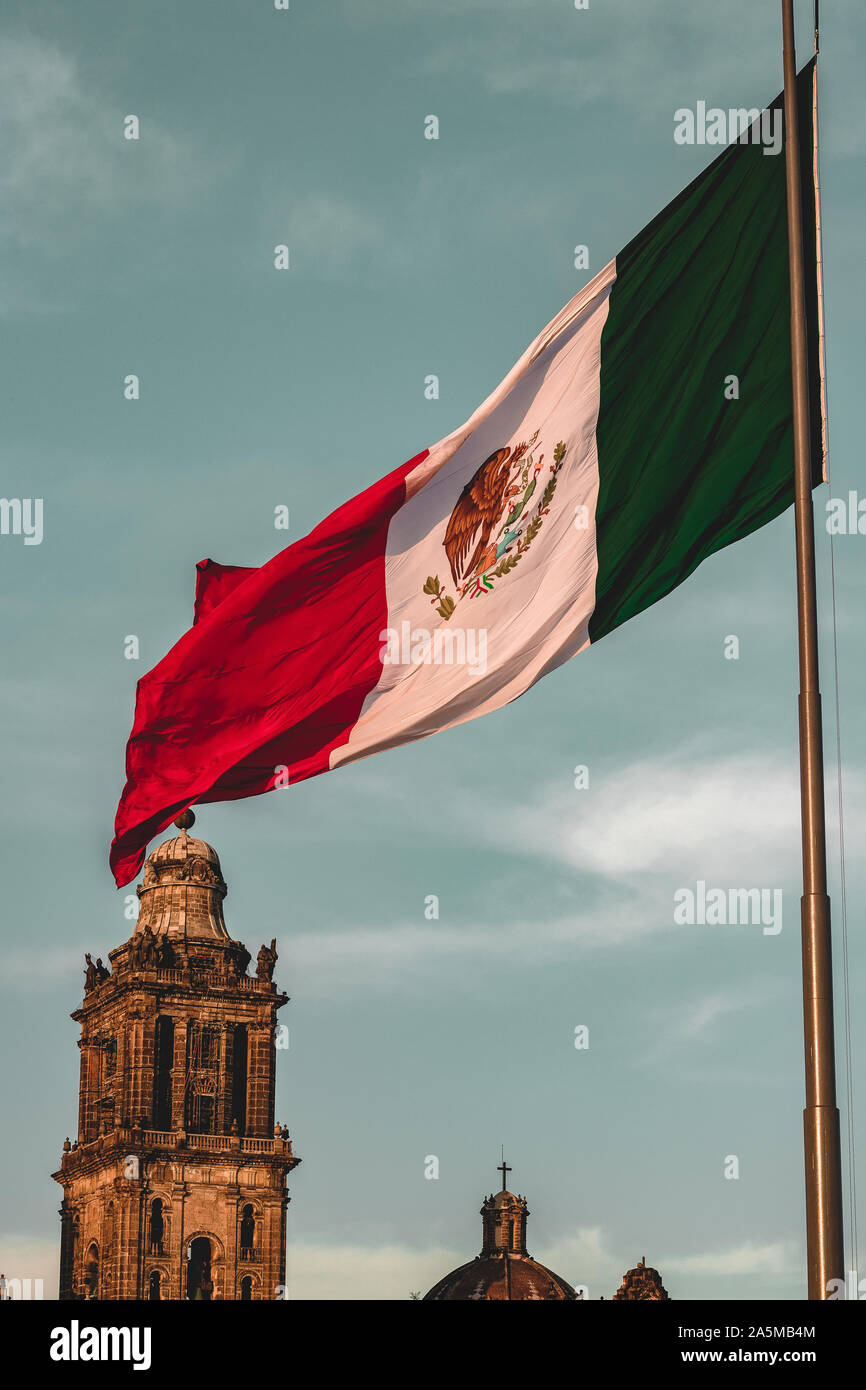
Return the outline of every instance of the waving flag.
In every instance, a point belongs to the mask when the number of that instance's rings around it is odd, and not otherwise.
[[[364,491],[258,570],[200,563],[194,626],[140,683],[110,864],[120,885],[139,870],[148,841],[189,804],[252,796],[458,724],[514,700],[545,674],[674,589],[709,555],[771,521],[794,501],[785,162],[759,141],[768,114],[782,120],[780,97],[740,140],[729,147],[560,311],[466,424]],[[809,264],[816,266],[810,63],[799,77],[804,231]],[[808,279],[815,482],[823,455],[817,273]]]

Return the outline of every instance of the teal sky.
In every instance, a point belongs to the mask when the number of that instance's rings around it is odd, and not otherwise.
[[[196,561],[259,565],[284,545],[273,508],[288,505],[295,540],[337,505],[463,422],[553,314],[713,157],[713,149],[675,145],[673,112],[683,105],[764,106],[782,87],[777,0],[592,0],[586,12],[566,0],[294,0],[287,14],[266,0],[152,0],[147,4],[8,0],[0,27],[0,312],[3,318],[2,495],[44,498],[43,544],[0,535],[3,892],[0,955],[4,1049],[0,1270],[56,1288],[59,1188],[49,1179],[77,1117],[77,1025],[84,950],[104,956],[132,931],[106,865],[136,684],[191,623]],[[480,1200],[496,1186],[500,1144],[530,1205],[529,1251],[598,1298],[645,1254],[675,1299],[804,1296],[796,666],[792,513],[711,560],[683,587],[495,715],[264,798],[200,808],[197,830],[222,856],[229,930],[253,949],[277,935],[291,1047],[279,1060],[278,1109],[303,1160],[290,1186],[288,1281],[293,1298],[407,1298],[480,1250]],[[852,0],[823,5],[821,114],[832,486],[816,494],[842,1104],[845,1098],[831,591],[825,501],[861,487],[866,111],[862,72],[866,11]],[[854,1062],[862,1057],[864,830],[864,536],[835,540]],[[696,884],[783,889],[783,929],[675,926],[673,894]],[[811,3],[798,3],[801,63],[811,54]],[[275,244],[290,245],[291,270],[273,269]],[[140,141],[121,138],[126,114],[140,116]],[[126,374],[140,375],[141,400],[123,400]],[[573,269],[575,244],[589,245],[589,271]],[[140,638],[140,661],[123,658],[126,635]],[[589,766],[589,790],[573,789],[575,765]],[[440,896],[440,920],[424,920],[428,894]],[[428,374],[440,376],[440,399],[424,399]],[[740,1179],[724,1179],[725,1156],[739,1157]],[[729,634],[740,637],[740,660],[723,658]],[[439,116],[440,139],[424,140],[427,115]],[[440,1161],[439,1180],[424,1179],[426,1155]],[[589,1050],[574,1049],[579,1024],[589,1026]]]

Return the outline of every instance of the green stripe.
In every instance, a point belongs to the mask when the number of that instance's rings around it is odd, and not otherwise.
[[[597,521],[599,573],[590,636],[594,641],[669,593],[711,554],[772,520],[793,503],[793,457],[785,155],[764,155],[762,146],[733,144],[617,256],[617,274],[601,344],[601,397],[597,433],[600,481]],[[810,62],[798,78],[813,449],[815,482],[820,482],[821,464],[817,359],[818,325],[815,238]],[[739,400],[725,400],[723,382],[732,373],[739,378]],[[780,96],[769,109],[782,109]]]

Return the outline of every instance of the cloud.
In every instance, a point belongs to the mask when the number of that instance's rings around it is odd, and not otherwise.
[[[46,1300],[58,1298],[59,1288],[59,1223],[57,1237],[49,1237],[26,1234],[0,1235],[0,1273],[4,1274],[7,1280],[22,1280],[22,1294],[27,1290],[24,1281],[30,1280],[31,1296],[38,1296],[40,1289],[37,1281],[41,1280],[41,1295]]]
[[[413,1292],[424,1294],[444,1274],[472,1257],[442,1246],[421,1250],[396,1244],[373,1247],[357,1244],[325,1244],[289,1241],[287,1248],[287,1285],[289,1297],[307,1300],[408,1300]]]
[[[378,1246],[289,1241],[287,1249],[287,1281],[290,1298],[324,1300],[385,1299],[408,1299],[413,1291],[424,1294],[447,1273],[471,1260],[478,1252],[476,1247],[460,1250],[441,1245],[419,1249],[396,1243]],[[532,1256],[574,1285],[583,1284],[589,1288],[589,1298],[609,1297],[620,1284],[625,1267],[605,1250],[601,1228],[579,1229],[570,1237],[541,1247],[529,1242]]]
[[[488,811],[482,822],[496,843],[513,841],[571,867],[613,882],[633,882],[652,876],[676,877],[680,881],[726,874],[734,886],[773,886],[797,860],[800,838],[799,780],[795,757],[760,753],[702,757],[699,747],[687,747],[663,758],[650,757],[610,771],[592,770],[589,790],[576,792],[549,787],[517,814],[508,809]],[[847,834],[857,836],[864,830],[863,780],[849,774],[846,780]]]
[[[132,113],[107,91],[99,91],[92,77],[82,70],[74,54],[40,38],[0,36],[0,122],[5,130],[0,161],[0,235],[9,242],[49,251],[55,242],[64,247],[87,227],[145,204],[188,204],[215,172],[214,158],[187,136],[181,137],[144,110]],[[142,135],[137,142],[123,139],[123,121],[127,114],[139,115]],[[103,71],[97,74],[105,87]]]
[[[289,1239],[287,1247],[287,1286],[290,1299],[325,1301],[366,1300],[408,1300],[413,1292],[424,1294],[445,1274],[472,1259],[477,1250],[439,1245],[417,1248],[397,1243],[370,1245]],[[800,1259],[794,1241],[778,1241],[761,1245],[749,1242],[733,1248],[693,1254],[648,1256],[648,1262],[658,1268],[669,1292],[679,1297],[695,1296],[687,1281],[698,1279],[776,1279],[784,1283],[800,1281]],[[574,1285],[585,1285],[590,1301],[613,1296],[631,1259],[611,1254],[602,1227],[579,1228],[574,1234],[540,1246],[529,1239],[531,1255]],[[59,1237],[17,1234],[0,1236],[0,1269],[7,1279],[42,1280],[42,1295],[47,1300],[58,1297]]]
[[[84,959],[85,947],[51,945],[42,947],[39,957],[39,968],[34,970],[33,949],[21,948],[6,949],[0,952],[0,992],[7,991],[18,995],[25,991],[35,991],[52,983],[62,981],[79,990],[83,990]]]
[[[785,982],[774,976],[756,979],[741,975],[732,986],[703,993],[684,1001],[651,1008],[644,1031],[645,1044],[633,1065],[658,1077],[660,1067],[670,1081],[675,1074],[683,1081],[696,1079],[705,1084],[712,1080],[734,1080],[745,1086],[776,1084],[777,1079],[771,1074],[753,1068],[732,1066],[727,1059],[728,1034],[722,1032],[722,1026],[732,1018],[754,1010],[769,1011],[785,993]]]
[[[731,1276],[777,1276],[800,1280],[801,1259],[794,1242],[786,1241],[759,1245],[747,1243],[733,1249],[686,1256],[665,1258],[665,1266],[674,1273],[687,1276],[702,1275],[722,1277]]]
[[[508,856],[513,871],[516,855],[538,868],[551,864],[564,871],[565,882],[581,895],[581,909],[528,917],[522,904],[500,914],[425,922],[360,922],[349,928],[338,925],[287,935],[281,944],[303,997],[342,998],[359,993],[426,990],[435,971],[447,971],[450,987],[474,990],[493,961],[504,969],[529,971],[573,960],[583,951],[614,948],[660,931],[673,930],[673,892],[701,880],[725,888],[784,888],[787,897],[799,873],[799,797],[796,759],[764,753],[705,757],[691,744],[666,757],[649,757],[618,767],[592,769],[589,791],[547,784],[515,806],[477,799],[466,787],[452,802],[444,841]],[[658,1035],[666,1048],[711,1034],[729,1013],[772,1003],[777,982],[758,980],[747,990],[710,993],[667,1015]],[[368,774],[362,782],[365,801],[387,803],[387,825],[396,854],[414,825],[417,806],[413,782]],[[853,843],[866,829],[862,782],[849,773],[846,786],[846,831]],[[337,836],[363,837],[349,799],[329,805],[329,830]],[[314,816],[308,826],[313,839],[321,833]]]
[[[273,214],[273,225],[278,233],[284,228],[293,263],[301,272],[308,268],[314,273],[342,271],[373,249],[381,249],[385,241],[384,227],[376,218],[342,195],[313,192],[297,198],[286,211]]]
[[[567,0],[528,4],[526,0],[439,0],[435,8],[438,32],[448,35],[422,50],[421,72],[437,79],[471,79],[495,99],[530,95],[552,105],[579,108],[600,102],[643,117],[653,109],[671,110],[698,97],[723,106],[770,100],[781,87],[781,29],[777,7],[756,7],[752,0],[731,0],[725,5],[697,6],[690,0],[668,0],[663,7],[617,0],[578,13]],[[860,0],[839,0],[823,19],[824,47],[833,66],[833,83],[822,88],[822,143],[828,159],[847,159],[866,148],[866,96],[856,67],[859,47],[851,36],[865,32]],[[368,0],[363,6],[344,0],[345,21],[358,25],[429,22],[433,11],[428,0]],[[804,0],[798,8],[801,62],[811,51],[811,6]]]
[[[573,960],[576,951],[586,947],[614,946],[652,930],[654,926],[629,894],[626,906],[621,899],[614,914],[596,910],[569,917],[456,925],[366,927],[292,934],[281,948],[289,960],[297,994],[309,999],[329,999],[413,989],[428,994],[432,972],[447,969],[451,989],[477,990],[487,978],[483,970],[455,972],[454,963],[511,969],[540,969],[558,961]]]
[[[779,69],[767,73],[766,56],[771,42],[777,51],[781,42],[777,14],[762,14],[744,0],[737,5],[703,8],[683,1],[666,5],[663,11],[628,0],[608,0],[602,18],[556,6],[541,23],[535,14],[530,37],[525,30],[526,9],[517,7],[492,34],[479,28],[474,37],[442,43],[427,58],[425,66],[430,73],[459,75],[470,69],[492,96],[535,94],[556,104],[581,107],[600,101],[644,114],[659,102],[674,109],[676,92],[689,90],[710,99],[726,97],[733,81],[741,92],[751,87],[769,100],[775,93]],[[743,26],[737,23],[737,8],[751,38],[745,49],[738,41]],[[483,13],[487,5],[474,7]]]
[[[748,1009],[765,1005],[773,995],[782,992],[782,982],[774,981],[770,984],[753,982],[749,987],[738,981],[736,988],[712,992],[674,1009],[666,1008],[662,1016],[672,1023],[668,1034],[679,1041],[693,1041],[714,1030],[719,1023],[730,1016]]]

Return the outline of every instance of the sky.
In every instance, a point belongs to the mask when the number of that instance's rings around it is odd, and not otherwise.
[[[133,930],[106,863],[137,682],[191,624],[196,561],[259,565],[348,498],[463,423],[554,313],[709,161],[715,150],[674,143],[674,110],[687,105],[764,106],[782,87],[779,7],[775,0],[594,0],[580,12],[567,0],[295,0],[282,12],[269,0],[152,0],[140,5],[7,1],[0,28],[0,277],[3,496],[44,499],[42,544],[0,535],[2,842],[3,1183],[0,1192],[0,1269],[56,1293],[60,1190],[50,1178],[77,1117],[77,1025],[85,949],[104,956]],[[279,1056],[277,1111],[303,1161],[291,1176],[287,1271],[290,1298],[408,1298],[480,1251],[480,1201],[497,1186],[501,1146],[529,1206],[528,1249],[592,1298],[608,1297],[643,1255],[677,1300],[804,1297],[799,831],[793,514],[710,559],[685,585],[494,715],[262,798],[200,808],[196,831],[221,854],[229,932],[253,950],[276,935],[291,1047]],[[852,0],[822,6],[821,133],[831,484],[815,493],[842,1139],[866,1112],[861,1064],[866,957],[858,913],[866,823],[863,535],[835,537],[835,616],[825,505],[860,488],[866,97],[856,57],[866,41],[866,12]],[[782,930],[675,924],[673,894],[697,883],[782,890]],[[834,633],[847,868],[853,1111],[847,1103]],[[797,3],[799,60],[811,56],[811,4]],[[139,141],[122,138],[128,113],[140,117]],[[273,268],[277,244],[290,246],[290,270]],[[289,507],[290,535],[273,528],[278,506]],[[129,373],[140,377],[140,399],[123,397]],[[589,268],[574,268],[575,245],[589,246]],[[439,399],[424,397],[427,375],[439,376]],[[848,1205],[845,1258],[855,1265]]]

